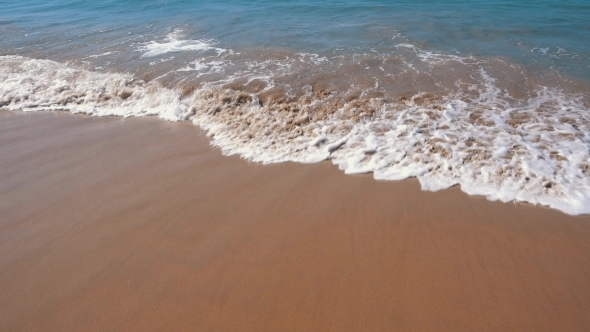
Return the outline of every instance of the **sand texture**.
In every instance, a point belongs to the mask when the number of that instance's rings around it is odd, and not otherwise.
[[[370,175],[346,176],[329,162],[313,164],[284,163],[266,166],[223,155],[211,148],[202,132],[188,123],[172,123],[154,119],[93,118],[56,112],[30,113],[0,111],[0,331],[492,331],[590,331],[590,216],[571,217],[555,210],[523,204],[491,202],[483,198],[466,196],[458,187],[434,193],[421,191],[417,180],[397,182],[375,181]]]

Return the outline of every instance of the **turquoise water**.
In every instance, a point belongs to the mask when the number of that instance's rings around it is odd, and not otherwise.
[[[4,47],[4,53],[15,53],[14,48],[33,48],[39,43],[53,48],[72,47],[73,38],[88,40],[100,39],[98,31],[106,30],[105,39],[116,39],[117,32],[156,36],[164,30],[176,27],[190,27],[190,38],[214,38],[224,47],[253,46],[285,47],[315,53],[350,52],[372,48],[390,48],[392,35],[399,33],[418,46],[424,49],[482,56],[507,56],[529,64],[545,67],[552,66],[583,79],[590,80],[590,3],[586,1],[400,1],[208,1],[198,0],[170,1],[104,1],[38,1],[0,1],[0,47]]]
[[[157,116],[168,121],[191,121],[209,134],[211,143],[227,155],[235,154],[260,163],[295,162],[309,163],[329,160],[347,174],[370,173],[379,180],[399,180],[416,176],[425,190],[441,190],[457,184],[467,193],[503,201],[522,201],[552,207],[571,214],[590,213],[590,3],[584,1],[242,1],[175,0],[147,1],[104,0],[0,1],[0,107],[22,111],[62,110],[99,116]]]

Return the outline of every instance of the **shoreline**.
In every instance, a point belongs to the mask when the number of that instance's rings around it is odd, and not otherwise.
[[[125,117],[155,115],[166,120],[190,120],[208,133],[213,144],[229,154],[238,154],[248,160],[264,163],[296,162],[311,163],[329,159],[347,174],[372,172],[376,179],[395,180],[417,177],[424,189],[437,191],[459,184],[465,192],[503,201],[524,201],[557,209],[572,215],[590,214],[590,170],[587,133],[590,123],[586,115],[588,107],[587,89],[574,83],[569,93],[565,81],[547,86],[522,68],[502,61],[488,59],[485,66],[453,61],[453,65],[431,63],[434,76],[427,75],[421,84],[410,84],[400,91],[395,80],[413,82],[412,70],[394,80],[389,69],[374,66],[381,76],[365,73],[362,87],[343,81],[334,86],[344,74],[339,70],[322,84],[322,76],[340,65],[340,60],[331,61],[329,66],[320,65],[319,72],[299,61],[298,69],[287,66],[280,70],[251,62],[245,72],[220,72],[221,77],[229,75],[228,82],[219,84],[191,81],[189,77],[199,80],[199,75],[182,74],[181,82],[170,81],[163,85],[165,79],[138,80],[142,73],[99,72],[90,71],[54,61],[15,56],[0,58],[0,70],[8,79],[0,88],[5,103],[12,110],[41,111],[63,109],[95,116],[117,115]],[[440,75],[445,76],[443,87],[428,85]],[[261,77],[253,74],[250,70],[271,71]],[[355,70],[347,80],[354,80],[363,70]],[[353,68],[361,65],[352,57],[348,62]],[[456,84],[473,78],[472,84]],[[442,74],[448,71],[456,73],[448,77]],[[523,81],[529,82],[522,86],[514,83]],[[293,81],[296,73],[304,75]],[[56,87],[50,82],[62,82]],[[411,62],[401,61],[412,68]]]
[[[27,113],[0,110],[1,149],[0,226],[0,330],[43,330],[339,330],[584,330],[590,328],[590,215],[570,216],[556,210],[532,205],[495,202],[465,194],[457,186],[438,192],[421,191],[418,180],[376,181],[369,175],[345,175],[331,163],[259,165],[234,156],[226,157],[211,147],[202,130],[189,123],[171,123],[148,118],[99,118],[55,112]]]

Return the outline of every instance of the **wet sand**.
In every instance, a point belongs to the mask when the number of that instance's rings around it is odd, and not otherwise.
[[[203,133],[188,123],[171,123],[153,119],[94,118],[53,112],[32,114],[0,111],[0,331],[152,331],[173,330],[208,331],[355,331],[562,330],[590,330],[590,216],[572,217],[555,210],[523,204],[493,202],[463,194],[457,187],[436,193],[420,191],[418,181],[376,182],[370,175],[346,176],[329,163],[263,165],[250,163],[237,157],[225,157],[210,147]]]

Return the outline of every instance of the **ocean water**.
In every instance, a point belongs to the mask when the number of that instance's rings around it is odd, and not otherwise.
[[[169,121],[190,121],[207,131],[213,144],[228,155],[235,154],[260,163],[330,161],[346,173],[372,173],[378,180],[398,180],[416,176],[425,190],[440,190],[459,184],[464,192],[503,201],[522,201],[551,207],[570,214],[590,214],[590,1],[509,1],[505,0],[407,1],[318,1],[98,0],[0,1],[0,108],[28,111],[61,110],[98,116],[156,116]]]

